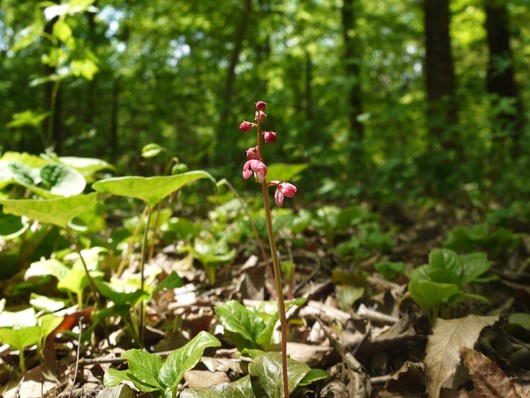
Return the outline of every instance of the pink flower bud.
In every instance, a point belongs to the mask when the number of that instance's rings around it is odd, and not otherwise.
[[[243,121],[240,125],[239,127],[240,131],[241,131],[245,133],[249,132],[252,129],[253,125],[253,124],[247,121]]]
[[[277,137],[276,133],[271,131],[266,131],[268,132],[264,132],[264,138],[265,142],[270,143],[274,143],[277,141]]]
[[[246,150],[246,158],[249,160],[258,159],[258,152],[256,147],[253,147]]]
[[[297,189],[294,185],[287,182],[284,182],[277,185],[277,189],[274,196],[276,204],[280,207],[284,206],[283,205],[284,199],[285,196],[290,197],[294,197],[296,193]]]
[[[266,165],[262,162],[256,159],[252,159],[247,161],[244,165],[242,172],[243,178],[248,179],[253,173],[259,181],[264,183],[265,177],[267,173],[267,169]]]
[[[266,108],[266,103],[263,101],[258,101],[256,104],[256,109],[259,111],[264,111]]]
[[[263,111],[259,110],[255,112],[255,120],[263,121],[267,116]]]

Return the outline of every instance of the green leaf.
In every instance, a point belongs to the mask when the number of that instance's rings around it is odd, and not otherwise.
[[[20,216],[24,215],[33,220],[43,223],[56,225],[62,228],[66,228],[69,221],[96,205],[97,201],[97,193],[93,193],[86,195],[81,195],[62,198],[37,200],[35,199],[24,199],[20,200],[10,199],[0,199],[0,204],[4,205],[3,212]]]
[[[340,308],[344,311],[348,311],[356,301],[360,299],[364,294],[364,288],[362,287],[343,285],[336,286],[337,300]]]
[[[108,298],[117,305],[121,305],[125,304],[134,305],[145,299],[149,298],[149,294],[139,289],[136,283],[132,284],[128,284],[122,280],[112,278],[111,283],[98,279],[94,281],[98,290],[104,297]]]
[[[0,328],[5,328],[3,327],[19,329],[20,328],[36,326],[37,324],[37,320],[35,310],[32,308],[27,308],[27,309],[15,312],[7,311],[3,310],[0,314]]]
[[[289,181],[306,169],[309,165],[308,163],[290,164],[280,163],[276,163],[269,166],[267,172],[267,181],[277,180],[284,181]]]
[[[22,350],[26,347],[33,345],[38,343],[41,337],[41,328],[38,326],[32,326],[30,327],[26,327],[15,329],[4,328],[0,328],[0,340],[3,344],[7,344],[13,348],[13,349]]]
[[[65,290],[70,291],[78,295],[82,295],[83,290],[88,286],[88,279],[84,270],[80,268],[76,267],[72,267],[67,275],[63,278],[58,281],[57,288],[61,290]]]
[[[476,281],[478,277],[486,272],[491,268],[492,264],[488,261],[486,253],[470,253],[470,254],[462,256],[461,257],[463,265],[463,273],[461,277],[461,285],[462,287],[471,282]]]
[[[64,318],[61,316],[56,316],[52,314],[44,314],[39,320],[40,325],[41,329],[41,339],[45,339],[51,333],[62,323]]]
[[[440,269],[447,270],[459,278],[462,273],[462,262],[460,258],[457,253],[449,249],[435,249],[430,252],[429,258],[429,263],[433,269]]]
[[[128,177],[120,177],[107,179],[96,182],[91,187],[98,192],[108,192],[114,195],[130,197],[139,199],[145,202],[151,207],[153,207],[164,198],[188,184],[200,179],[209,178],[212,182],[216,182],[211,175],[204,171],[192,171],[187,173],[171,176],[141,177],[136,176]]]
[[[283,384],[282,361],[281,353],[275,352],[270,352],[256,358],[249,366],[249,373],[251,377],[256,377],[259,383],[252,382],[254,392],[257,397],[283,397]],[[312,369],[307,365],[288,358],[287,360],[289,393],[291,394],[308,373]]]
[[[232,300],[215,307],[215,312],[220,323],[228,330],[239,335],[250,343],[252,345],[247,345],[243,348],[254,348],[259,344],[257,341],[259,337],[266,330],[266,326],[261,316],[255,311],[249,309],[240,303],[234,300]]]
[[[385,278],[391,280],[395,280],[398,275],[403,273],[405,269],[405,263],[401,262],[383,261],[374,265],[374,267],[378,273],[382,274]]]
[[[72,38],[72,31],[70,27],[64,20],[65,19],[58,19],[53,25],[53,35],[63,42],[65,43],[70,39]]]
[[[207,388],[203,388],[191,390],[185,390],[180,394],[180,398],[250,398],[255,397],[250,380],[250,376],[246,376],[232,383],[223,383]]]
[[[182,347],[172,352],[168,357],[160,369],[159,378],[160,382],[172,390],[176,388],[180,382],[185,372],[193,368],[198,362],[202,356],[205,349],[211,347],[218,347],[222,345],[219,340],[207,332],[202,331],[192,339],[192,340]]]
[[[55,196],[74,196],[82,193],[86,185],[86,182],[83,176],[76,170],[59,163],[54,163],[43,166],[40,171],[41,184],[47,189],[45,190],[39,189],[38,191],[34,188],[28,187],[42,196],[50,196],[48,191]]]
[[[113,368],[109,368],[105,373],[104,375],[103,382],[106,387],[113,387],[118,385],[123,382],[130,381],[130,379],[128,375],[128,371],[124,370],[125,371],[120,371]]]
[[[177,288],[183,286],[184,283],[181,277],[174,271],[172,271],[169,275],[160,282],[153,291],[153,293],[164,290]]]
[[[66,307],[66,300],[57,298],[55,298],[39,295],[35,293],[31,293],[30,298],[30,305],[36,309],[40,311],[51,312],[55,312],[60,310]]]
[[[60,280],[67,276],[71,269],[65,265],[58,260],[54,259],[43,259],[36,262],[31,263],[30,267],[26,273],[24,278],[28,279],[32,277],[39,277],[49,275],[51,275]]]
[[[427,311],[436,311],[443,304],[448,303],[451,297],[458,294],[460,292],[460,288],[456,284],[439,283],[426,280],[412,280],[409,284],[409,290],[411,295],[415,302]]]
[[[141,156],[145,158],[151,158],[155,157],[162,152],[166,150],[165,149],[159,145],[155,143],[151,143],[146,145],[142,148]]]
[[[143,350],[135,349],[131,349],[122,354],[123,358],[127,359],[129,370],[127,373],[131,381],[133,381],[136,387],[142,391],[147,392],[157,390],[155,389],[162,390],[164,386],[159,382],[159,373],[163,365],[162,359],[157,355],[151,354]]]
[[[327,371],[320,369],[311,369],[300,382],[298,386],[306,386],[315,382],[328,379],[330,375]]]
[[[19,236],[27,230],[30,224],[26,222],[21,218],[23,217],[7,214],[0,212],[0,237],[4,240],[8,240],[13,239]]]
[[[115,169],[113,165],[103,160],[95,158],[73,157],[59,157],[58,160],[63,163],[69,167],[74,169],[81,173],[82,176],[88,181],[92,181],[96,173],[102,170],[108,169],[113,170]]]

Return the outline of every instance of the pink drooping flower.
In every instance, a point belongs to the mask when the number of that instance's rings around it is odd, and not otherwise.
[[[266,103],[263,101],[258,101],[256,104],[256,109],[259,111],[264,111],[266,108]]]
[[[253,148],[248,148],[246,151],[246,158],[249,160],[258,159],[258,152],[256,147],[251,147]]]
[[[255,120],[263,121],[267,116],[262,110],[259,110],[255,112]]]
[[[243,178],[247,179],[254,174],[258,180],[258,181],[263,182],[266,180],[267,169],[266,165],[262,162],[256,159],[252,159],[247,161],[244,165],[242,173]]]
[[[296,193],[297,189],[293,184],[286,182],[276,184],[273,184],[278,181],[273,181],[272,184],[277,186],[277,189],[274,196],[276,204],[280,207],[283,207],[284,197],[294,197]]]
[[[277,136],[275,132],[271,131],[268,131],[264,132],[264,138],[265,142],[270,143],[275,143],[277,140]]]
[[[243,121],[240,125],[239,127],[240,131],[241,131],[245,133],[249,132],[252,129],[253,125],[253,124],[247,121]]]

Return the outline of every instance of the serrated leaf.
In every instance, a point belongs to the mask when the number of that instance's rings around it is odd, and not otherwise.
[[[159,377],[160,382],[172,390],[180,383],[185,372],[193,368],[198,362],[202,356],[205,349],[211,347],[218,347],[222,345],[219,340],[207,332],[202,331],[192,339],[192,340],[182,347],[172,352],[167,358],[160,370]]]
[[[283,380],[282,357],[281,353],[275,352],[269,352],[257,357],[249,366],[249,373],[251,377],[256,377],[259,383],[252,382],[255,395],[259,397],[265,396],[268,397],[283,397]],[[297,386],[311,369],[308,365],[299,362],[289,358],[287,359],[288,377],[288,383],[289,393],[292,393]]]
[[[192,390],[186,390],[181,393],[180,397],[183,398],[250,398],[255,397],[250,380],[250,376],[246,376],[232,383],[223,383],[211,387]]]
[[[72,219],[96,205],[97,201],[97,193],[92,193],[87,195],[81,195],[61,198],[37,200],[35,199],[0,199],[0,204],[4,204],[3,212],[20,216],[26,215],[29,219],[38,221],[42,223],[55,225],[65,229]]]
[[[188,184],[197,180],[207,178],[215,182],[212,176],[206,172],[198,170],[172,176],[141,177],[137,176],[112,178],[98,181],[92,185],[93,189],[99,192],[108,192],[114,195],[136,198],[141,200],[153,207],[164,198]]]
[[[436,319],[432,335],[428,338],[425,361],[427,377],[429,381],[427,384],[427,390],[429,397],[435,398],[439,398],[440,394],[440,389],[447,380],[454,375],[456,368],[460,361],[460,351],[465,348],[472,348],[476,342],[483,328],[492,324],[498,319],[498,316],[489,316],[483,317],[470,315],[464,318],[448,320],[440,319]]]
[[[164,385],[160,383],[158,376],[162,366],[163,366],[163,360],[157,355],[151,354],[143,350],[137,349],[131,349],[122,354],[123,358],[127,359],[129,370],[127,373],[128,377],[133,381],[136,387],[145,392],[152,391],[155,389],[163,390]],[[141,383],[139,386],[137,382]]]

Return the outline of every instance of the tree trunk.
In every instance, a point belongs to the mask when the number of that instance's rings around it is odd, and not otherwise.
[[[358,44],[355,38],[356,20],[355,8],[356,6],[356,0],[343,0],[341,12],[342,14],[342,24],[346,79],[349,83],[348,84],[349,125],[352,136],[351,144],[355,148],[354,152],[362,153],[364,134],[364,127],[359,118],[363,111],[362,100],[360,57]]]
[[[492,113],[495,118],[496,132],[503,134],[508,133],[513,136],[513,144],[514,154],[518,152],[520,139],[523,133],[525,122],[524,110],[517,83],[514,74],[514,62],[510,44],[509,16],[505,1],[491,0],[485,0],[485,4],[487,40],[489,52],[489,59],[487,73],[487,90],[493,96],[492,107],[504,100],[512,100],[513,108],[509,109],[497,107]]]
[[[425,41],[425,66],[427,101],[427,123],[430,134],[441,144],[443,150],[449,151],[458,149],[458,138],[456,132],[456,127],[458,123],[458,114],[455,93],[456,82],[451,48],[449,28],[450,24],[450,11],[449,0],[423,0]]]

